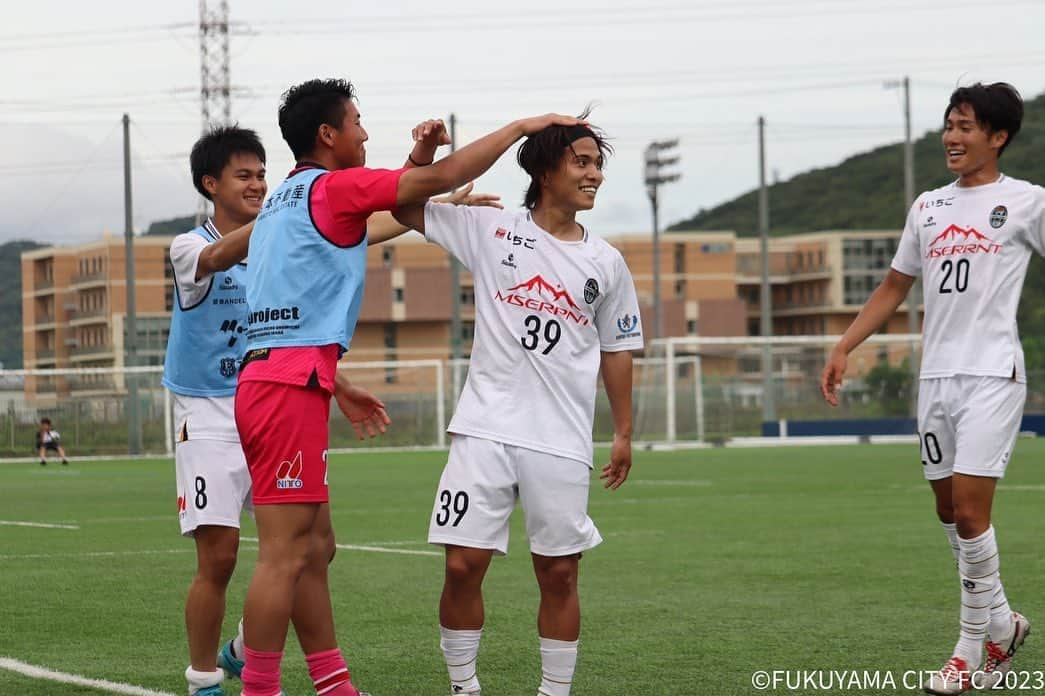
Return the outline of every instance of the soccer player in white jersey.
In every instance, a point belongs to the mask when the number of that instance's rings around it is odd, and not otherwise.
[[[453,436],[449,457],[439,483],[430,524],[429,542],[446,546],[445,582],[440,602],[441,642],[454,694],[480,694],[476,661],[485,617],[481,586],[493,555],[508,551],[509,517],[517,501],[522,504],[541,599],[538,614],[542,671],[539,695],[568,696],[577,657],[580,617],[577,581],[580,555],[602,541],[587,511],[595,398],[600,369],[612,411],[615,432],[609,461],[600,475],[613,490],[625,482],[631,465],[632,400],[632,352],[643,345],[636,294],[630,273],[620,253],[576,222],[576,213],[593,208],[609,147],[600,132],[587,126],[553,127],[537,132],[520,147],[517,160],[531,178],[523,212],[456,207],[434,203],[393,212],[402,223],[419,231],[457,257],[474,274],[476,323],[468,377],[449,429]]]
[[[955,90],[944,113],[943,143],[948,167],[959,178],[947,186],[921,194],[912,207],[891,269],[833,350],[821,377],[822,394],[833,406],[847,366],[847,355],[886,321],[906,297],[917,275],[922,275],[925,313],[918,405],[918,424],[923,472],[934,493],[937,514],[948,537],[958,567],[961,592],[959,640],[946,664],[922,684],[927,693],[947,695],[995,684],[1011,669],[1011,657],[1030,631],[1030,623],[1008,605],[999,574],[999,553],[990,517],[996,484],[1006,471],[1020,424],[1026,393],[1026,371],[1016,323],[1017,306],[1031,253],[1045,254],[1045,188],[1005,176],[999,171],[998,158],[1020,130],[1023,112],[1022,98],[1010,84],[976,84]]]

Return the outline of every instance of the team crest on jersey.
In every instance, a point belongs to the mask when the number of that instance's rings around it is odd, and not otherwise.
[[[991,227],[995,229],[998,229],[1004,225],[1007,219],[1007,208],[1003,205],[997,205],[992,211],[989,219]]]
[[[592,304],[598,296],[600,291],[597,280],[593,278],[588,278],[584,287],[584,298],[587,304]]]
[[[276,488],[281,490],[300,489],[304,486],[300,477],[303,469],[302,460],[302,453],[300,450],[291,461],[282,461],[278,467],[276,473]]]
[[[639,318],[637,314],[626,314],[616,320],[616,324],[618,329],[621,333],[616,336],[617,340],[636,337],[640,335],[639,329]]]
[[[619,330],[624,333],[629,333],[638,323],[638,319],[637,315],[630,315],[626,314],[617,320],[617,325]]]
[[[513,253],[509,253],[506,258],[501,261],[501,265],[515,269],[517,269],[517,267]]]
[[[234,376],[236,373],[236,360],[233,358],[221,358],[219,368],[221,375],[227,378]]]

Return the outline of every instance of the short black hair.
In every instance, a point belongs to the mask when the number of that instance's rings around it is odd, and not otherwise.
[[[346,100],[354,100],[356,96],[352,83],[344,79],[330,78],[328,79],[313,79],[292,87],[282,94],[278,114],[278,122],[284,139],[289,146],[294,156],[299,159],[313,152],[319,127],[324,123],[340,129],[346,113],[344,104]]]
[[[529,210],[534,210],[540,201],[541,193],[541,179],[546,173],[559,167],[567,149],[572,149],[572,142],[585,137],[593,138],[604,160],[613,150],[604,133],[598,127],[578,125],[576,126],[550,126],[530,136],[520,147],[517,153],[517,161],[521,168],[530,176],[531,180],[524,197],[524,206]],[[589,105],[577,118],[586,119],[592,110]]]
[[[50,419],[46,417],[42,418],[41,417],[40,424],[42,425],[44,424],[51,425],[52,423]]]
[[[210,193],[203,187],[202,180],[204,176],[220,177],[222,171],[234,154],[255,154],[264,165],[266,161],[266,152],[255,130],[241,128],[236,124],[216,127],[204,134],[193,146],[190,156],[190,165],[194,187],[207,199],[212,200]]]
[[[951,95],[949,103],[944,114],[944,123],[952,111],[967,103],[972,109],[978,124],[990,133],[1006,130],[1008,137],[999,150],[999,156],[1012,141],[1020,130],[1024,111],[1023,99],[1015,87],[1008,83],[998,82],[985,85],[978,82],[970,86],[957,88]]]

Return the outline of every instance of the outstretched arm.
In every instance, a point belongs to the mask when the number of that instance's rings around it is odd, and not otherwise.
[[[614,434],[609,463],[601,470],[600,479],[605,480],[604,487],[611,489],[618,489],[627,479],[632,463],[632,369],[633,357],[631,351],[601,352],[601,374],[610,404],[614,426]]]
[[[431,165],[410,169],[403,173],[399,181],[397,192],[397,206],[404,206],[413,203],[422,203],[431,196],[449,191],[477,178],[494,164],[499,157],[520,138],[536,133],[549,126],[556,125],[569,126],[586,123],[575,117],[553,114],[519,120],[487,135]]]
[[[203,278],[216,272],[227,270],[247,257],[250,237],[254,225],[253,221],[227,234],[213,244],[209,244],[199,253],[195,280],[198,282]]]
[[[916,278],[891,269],[873,293],[832,351],[828,361],[822,372],[820,387],[825,400],[832,405],[838,405],[837,391],[841,386],[847,366],[847,359],[849,354],[888,320],[907,296]]]
[[[368,243],[372,245],[380,243],[401,235],[413,228],[424,234],[424,202],[395,210],[391,214],[384,211],[372,214],[368,220]],[[484,193],[472,194],[473,184],[471,182],[449,195],[432,199],[433,202],[472,206],[504,208],[500,203],[500,196]]]

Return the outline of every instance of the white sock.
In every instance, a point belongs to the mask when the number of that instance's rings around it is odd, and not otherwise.
[[[997,582],[993,601],[990,612],[990,621],[988,631],[988,639],[996,643],[1008,638],[1013,628],[1013,622],[1012,611],[1004,591],[999,575]]]
[[[993,527],[989,527],[983,534],[972,539],[959,538],[960,553],[959,558],[959,573],[961,585],[960,636],[954,654],[965,660],[971,670],[980,667],[983,648],[999,578],[999,562]]]
[[[238,632],[232,642],[232,648],[233,656],[241,661],[245,661],[244,641],[243,622],[241,618],[238,625]]]
[[[447,666],[452,689],[454,693],[479,693],[480,685],[477,675],[477,659],[482,632],[481,628],[477,630],[454,630],[440,626],[440,644]]]
[[[958,563],[960,550],[959,547],[957,528],[955,523],[941,523],[942,526],[948,538],[952,551],[955,562]]]
[[[542,667],[542,678],[538,696],[569,696],[578,654],[578,641],[563,641],[540,637],[540,648]]]
[[[189,686],[188,690],[189,696],[191,696],[201,689],[221,684],[225,677],[224,672],[219,669],[213,672],[196,671],[190,665],[186,670],[185,675]]]

